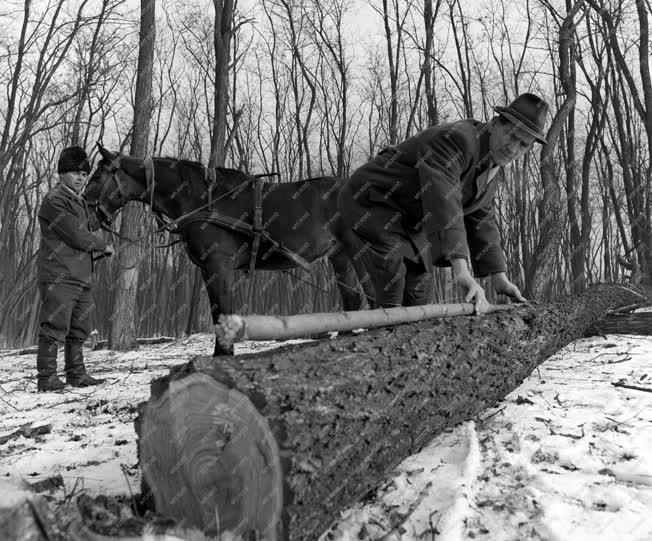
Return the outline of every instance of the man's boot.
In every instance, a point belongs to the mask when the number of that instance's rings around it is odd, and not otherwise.
[[[84,365],[83,358],[82,342],[66,342],[65,347],[65,365],[66,379],[67,383],[75,387],[86,387],[100,384],[104,382],[104,379],[97,379],[86,374],[86,370]]]
[[[39,337],[37,356],[37,388],[38,392],[56,391],[61,391],[65,386],[64,382],[59,379],[56,373],[57,361],[57,342],[43,337]]]

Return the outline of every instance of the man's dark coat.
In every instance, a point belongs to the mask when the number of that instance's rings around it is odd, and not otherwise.
[[[493,212],[493,200],[496,190],[497,179],[483,183],[484,173],[491,164],[489,152],[489,132],[486,124],[469,119],[429,128],[395,146],[386,148],[366,164],[355,171],[348,180],[350,190],[358,205],[369,210],[364,229],[393,232],[406,239],[399,251],[413,260],[416,254],[428,259],[436,266],[450,266],[450,259],[458,257],[470,258],[476,277],[507,271],[498,229]],[[426,255],[430,242],[430,254]]]

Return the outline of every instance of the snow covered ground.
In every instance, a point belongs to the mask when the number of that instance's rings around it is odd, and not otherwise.
[[[652,337],[610,336],[579,340],[545,362],[521,386],[493,408],[435,438],[422,452],[406,459],[380,489],[365,502],[343,512],[339,521],[322,539],[352,540],[356,539],[495,540],[652,540],[652,392],[613,386],[618,382],[652,391]],[[130,494],[140,488],[133,423],[137,404],[149,396],[149,381],[197,354],[211,354],[214,338],[209,335],[195,335],[169,343],[145,346],[134,352],[88,351],[85,358],[89,374],[108,379],[103,386],[56,393],[36,394],[35,356],[0,351],[0,438],[31,422],[30,428],[51,424],[49,433],[27,437],[17,436],[0,445],[0,478],[16,476],[32,483],[60,474],[64,484],[51,493],[58,500],[83,491],[89,494]],[[240,344],[236,353],[275,347],[276,343]]]
[[[608,340],[599,337],[576,341],[547,361],[496,407],[434,439],[423,451],[408,458],[398,467],[396,476],[374,495],[371,502],[347,510],[331,533],[334,540],[351,539],[497,540],[652,541],[652,393],[613,386],[616,381],[652,390],[652,337],[608,336]]]

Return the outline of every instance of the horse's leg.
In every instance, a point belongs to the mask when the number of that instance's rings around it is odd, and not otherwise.
[[[376,308],[375,297],[375,290],[373,284],[372,279],[361,258],[350,255],[349,259],[355,271],[359,283],[362,288],[365,297],[367,301],[367,308],[372,309]]]
[[[367,301],[367,308],[375,308],[375,292],[371,277],[363,262],[361,255],[364,249],[362,243],[352,230],[346,226],[341,218],[334,223],[331,231],[339,245],[338,250],[330,256],[343,300],[344,310],[358,310],[363,307],[359,286],[361,286]],[[354,298],[354,289],[356,294]]]
[[[357,274],[352,262],[347,252],[343,249],[339,249],[328,257],[333,267],[334,273],[338,288],[341,294],[343,310],[348,311],[363,309],[363,294],[359,286],[359,282]]]
[[[188,229],[185,233],[186,247],[191,260],[200,267],[209,299],[212,320],[214,325],[218,323],[220,314],[231,314],[235,312],[233,289],[234,281],[234,256],[244,251],[236,249],[237,241],[231,233],[215,226],[209,226],[202,229],[196,226]],[[233,347],[226,351],[216,340],[214,356],[223,355],[233,355]]]
[[[220,314],[233,314],[235,310],[233,294],[234,273],[233,269],[224,264],[223,260],[218,257],[210,257],[201,268],[201,269],[209,299],[212,321],[215,326],[218,322]],[[214,352],[213,356],[224,355],[234,355],[233,346],[225,350],[216,339]]]

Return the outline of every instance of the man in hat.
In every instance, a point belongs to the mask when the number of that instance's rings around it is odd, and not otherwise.
[[[344,230],[343,241],[352,258],[362,260],[368,274],[360,279],[370,281],[375,293],[373,304],[378,307],[426,304],[429,297],[430,273],[432,266],[452,266],[457,281],[466,291],[466,302],[474,301],[476,313],[483,313],[489,306],[483,289],[470,273],[469,262],[476,277],[491,276],[495,290],[521,302],[525,301],[519,290],[507,277],[505,260],[493,211],[493,201],[496,190],[496,175],[502,167],[523,156],[535,142],[546,143],[543,130],[548,107],[540,97],[529,93],[520,95],[508,107],[495,107],[497,115],[487,124],[471,119],[430,127],[397,145],[386,148],[350,176],[340,194],[338,204]]]
[[[67,384],[78,387],[97,385],[103,381],[91,377],[86,372],[83,360],[82,345],[90,333],[90,312],[93,306],[91,293],[92,257],[93,253],[112,255],[114,249],[91,231],[86,205],[80,194],[91,168],[86,152],[80,147],[75,146],[62,149],[58,163],[59,183],[45,195],[38,212],[41,237],[37,266],[38,283],[41,300],[39,336],[37,357],[38,391],[57,391],[63,389],[64,383],[57,377],[57,347],[60,342],[65,342],[65,370]]]

